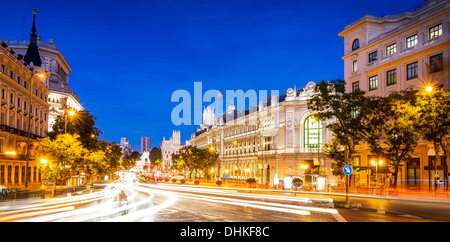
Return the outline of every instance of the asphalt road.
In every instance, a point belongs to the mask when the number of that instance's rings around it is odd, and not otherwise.
[[[0,221],[85,221],[90,222],[111,221],[168,222],[387,222],[405,222],[450,221],[450,207],[448,203],[400,200],[390,200],[358,197],[349,199],[355,203],[361,203],[362,207],[358,209],[335,208],[331,206],[333,200],[340,200],[344,198],[328,195],[300,194],[296,195],[253,190],[227,189],[222,188],[191,185],[171,184],[148,184],[133,173],[128,173],[121,179],[98,191],[51,199],[39,200],[19,200],[0,203]]]

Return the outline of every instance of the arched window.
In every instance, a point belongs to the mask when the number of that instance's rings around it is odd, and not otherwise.
[[[317,148],[322,146],[322,128],[321,121],[316,118],[315,116],[311,115],[305,120],[304,127],[304,148]]]
[[[359,44],[359,39],[355,39],[352,44],[352,51],[353,51],[359,48],[360,47]]]

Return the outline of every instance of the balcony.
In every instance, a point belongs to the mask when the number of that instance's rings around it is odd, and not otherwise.
[[[0,125],[0,131],[6,132],[10,132],[9,133],[24,137],[28,137],[28,132],[8,126],[9,125],[2,125],[4,124]],[[34,139],[43,138],[43,136],[41,136],[31,133],[30,136],[31,139]]]

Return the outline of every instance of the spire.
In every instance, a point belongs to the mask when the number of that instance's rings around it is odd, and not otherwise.
[[[32,33],[30,35],[30,43],[27,51],[24,58],[24,61],[28,63],[28,64],[33,63],[34,66],[40,66],[43,64],[42,63],[39,52],[37,42],[36,28],[35,19],[36,11],[34,8],[33,13],[33,17],[32,30],[31,28]]]
[[[31,31],[32,29],[32,33],[34,36],[36,32],[36,28],[35,19],[36,11],[34,7],[33,14],[33,20],[32,27]]]

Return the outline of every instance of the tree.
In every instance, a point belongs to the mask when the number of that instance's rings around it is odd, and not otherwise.
[[[120,169],[120,163],[122,155],[122,148],[118,145],[104,140],[100,140],[99,143],[99,150],[104,152],[105,154],[105,160],[106,166],[93,166],[93,169],[95,169],[92,174],[95,175],[108,175],[112,177],[114,173]]]
[[[411,155],[417,145],[420,138],[420,134],[418,130],[419,119],[418,114],[418,109],[416,105],[416,91],[410,90],[401,90],[403,91],[390,93],[388,97],[373,99],[373,113],[365,118],[368,121],[363,133],[364,140],[368,143],[372,153],[378,157],[386,160],[386,165],[394,170],[394,186],[397,185],[398,172],[405,162],[411,158]]]
[[[437,159],[440,151],[443,155],[444,173],[444,177],[447,177],[447,170],[446,159],[449,155],[449,148],[446,141],[450,138],[450,93],[442,89],[427,89],[427,91],[423,91],[418,93],[417,103],[416,104],[419,109],[419,118],[420,122],[419,126],[425,140],[433,142],[434,147]],[[437,149],[439,145],[440,150]]]
[[[180,170],[187,170],[191,179],[194,170],[199,170],[208,171],[210,167],[211,167],[215,164],[216,160],[215,160],[218,156],[212,152],[206,149],[201,149],[195,146],[187,146],[180,149],[179,154],[174,155],[172,156],[173,164],[173,168]]]
[[[79,135],[62,134],[57,136],[53,140],[47,137],[41,140],[38,150],[38,157],[45,159],[47,163],[39,163],[41,168],[43,179],[46,180],[53,181],[52,197],[54,195],[57,182],[65,180],[71,177],[72,171],[76,170],[80,167],[82,159],[87,152],[78,139]]]
[[[398,174],[399,168],[410,159],[415,147],[416,147],[420,138],[420,133],[418,129],[419,120],[418,111],[418,107],[416,106],[415,91],[408,90],[398,93],[391,93],[388,97],[388,105],[390,108],[388,117],[389,117],[384,126],[384,135],[385,140],[384,142],[387,146],[385,153],[388,166],[394,169],[394,186],[397,186]]]
[[[311,111],[315,112],[318,119],[328,123],[326,127],[333,132],[334,137],[325,148],[333,151],[333,155],[329,152],[324,153],[331,158],[337,158],[337,155],[344,154],[343,159],[336,159],[335,162],[342,163],[335,166],[341,167],[345,164],[351,163],[345,157],[345,152],[347,152],[347,157],[351,157],[356,151],[356,145],[361,141],[362,137],[361,132],[364,127],[364,118],[366,114],[370,109],[366,108],[367,102],[367,97],[365,97],[364,92],[357,89],[350,93],[345,93],[345,82],[342,80],[335,80],[328,82],[322,81],[315,86],[315,94],[308,102],[308,107]],[[343,176],[343,171],[334,169],[333,174]]]
[[[149,155],[150,161],[153,166],[155,166],[159,165],[162,158],[161,150],[159,148],[155,147],[153,147]]]
[[[52,127],[52,131],[48,132],[48,136],[53,139],[59,134],[69,133],[70,134],[77,134],[81,137],[79,139],[85,148],[91,150],[97,148],[98,144],[97,138],[102,132],[95,126],[95,122],[96,118],[87,110],[77,112],[73,117],[66,117],[68,110],[66,110],[64,115],[58,115]],[[65,124],[67,119],[67,125]],[[65,126],[67,128],[65,131]]]
[[[137,151],[134,151],[130,154],[129,154],[123,158],[122,163],[122,167],[130,167],[135,165],[137,160],[139,160],[141,158],[141,154]]]

